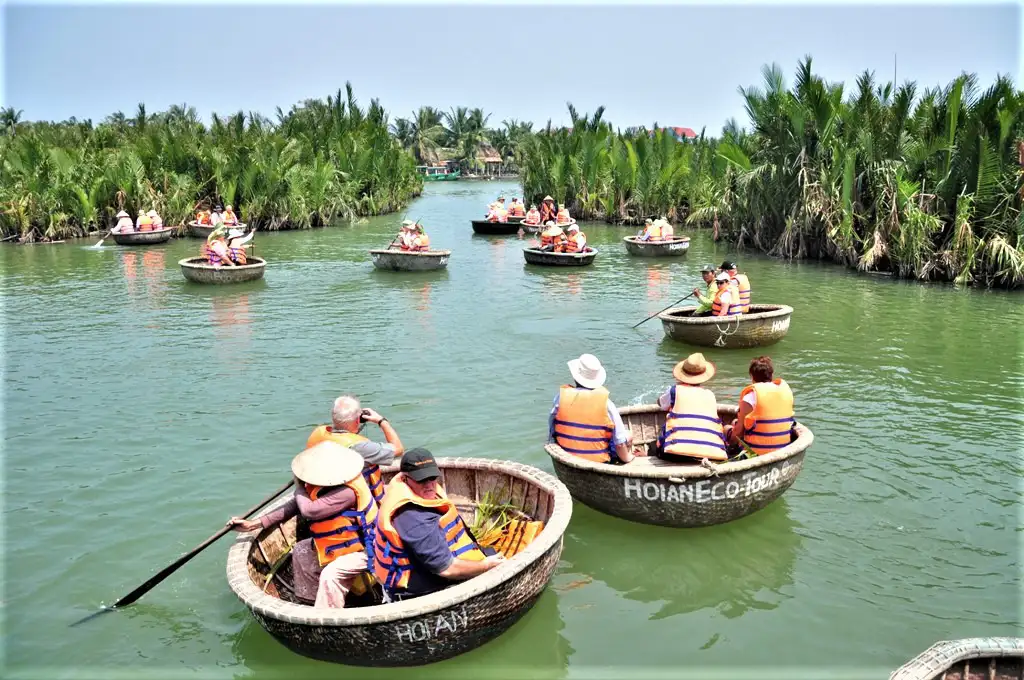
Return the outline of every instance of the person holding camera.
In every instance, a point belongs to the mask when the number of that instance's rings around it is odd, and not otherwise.
[[[306,447],[310,448],[324,441],[333,441],[360,454],[364,460],[363,475],[375,500],[379,504],[384,495],[385,486],[378,466],[390,464],[404,453],[404,448],[398,434],[388,420],[372,409],[362,408],[358,399],[353,395],[344,395],[337,398],[334,402],[331,415],[332,424],[319,426],[314,430],[307,440]],[[365,422],[378,425],[385,437],[386,443],[375,442],[360,434]]]

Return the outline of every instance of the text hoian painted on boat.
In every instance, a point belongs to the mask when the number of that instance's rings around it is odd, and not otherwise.
[[[741,481],[731,480],[718,481],[703,479],[691,484],[666,482],[661,480],[651,481],[640,478],[623,478],[625,498],[639,500],[701,504],[709,502],[750,496],[777,487],[781,481],[788,478],[787,472],[790,464],[787,460],[780,465],[760,475],[755,472],[748,473]]]
[[[434,617],[406,623],[398,623],[395,628],[398,642],[420,642],[440,636],[445,633],[452,634],[456,633],[459,628],[466,629],[468,625],[468,615],[464,605],[460,611],[441,612]]]

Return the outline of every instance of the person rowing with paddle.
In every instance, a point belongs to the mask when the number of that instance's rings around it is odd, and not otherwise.
[[[412,247],[416,237],[415,227],[416,221],[406,219],[402,222],[400,232],[392,242],[388,249],[393,249],[397,247],[404,251],[409,251]]]
[[[715,279],[716,275],[716,271],[713,265],[707,264],[701,270],[701,275],[706,287],[706,295],[702,293],[699,287],[693,289],[693,294],[699,300],[700,304],[692,316],[710,316],[714,299],[718,290],[718,285]]]
[[[134,232],[134,224],[129,214],[126,211],[122,210],[117,213],[118,221],[112,231],[118,233],[130,233]]]
[[[358,578],[366,573],[378,511],[378,506],[362,474],[363,460],[359,454],[334,442],[324,441],[300,453],[292,460],[291,468],[296,480],[293,498],[283,506],[255,520],[232,517],[227,523],[228,527],[241,532],[257,531],[278,525],[297,515],[309,522],[312,537],[296,542],[291,551],[292,583],[296,597],[316,607],[344,608],[346,597]]]
[[[556,220],[559,211],[557,205],[550,195],[546,195],[543,200],[540,206],[540,218],[539,223],[547,224],[547,222]]]

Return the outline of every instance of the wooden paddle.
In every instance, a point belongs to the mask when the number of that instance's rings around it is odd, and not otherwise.
[[[642,321],[636,324],[631,328],[635,328],[647,321],[670,308],[691,297],[695,294],[691,292],[690,294],[671,304],[665,308],[648,317]]]
[[[204,541],[189,552],[183,555],[142,584],[109,607],[105,606],[99,610],[71,624],[71,627],[76,626],[101,614],[125,607],[135,602],[202,551],[227,533],[234,529],[226,526]],[[255,513],[286,491],[294,482],[294,477],[257,505],[247,511],[242,518],[247,518]]]

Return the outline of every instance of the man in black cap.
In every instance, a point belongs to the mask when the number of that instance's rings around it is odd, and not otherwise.
[[[730,260],[724,260],[719,270],[729,276],[729,284],[732,290],[734,300],[734,304],[740,305],[740,312],[744,314],[749,313],[751,298],[751,290],[748,277],[744,274],[738,273],[736,263]]]
[[[694,316],[710,316],[714,297],[717,292],[717,285],[715,281],[715,269],[711,264],[706,264],[701,270],[702,278],[706,285],[707,295],[702,294],[699,288],[694,288],[693,293],[699,301],[700,305]]]
[[[402,600],[435,592],[488,571],[504,561],[504,557],[490,549],[478,547],[454,503],[449,500],[440,482],[440,471],[431,453],[422,447],[405,451],[400,464],[400,473],[389,483],[378,514],[374,544],[374,574],[390,600]]]

